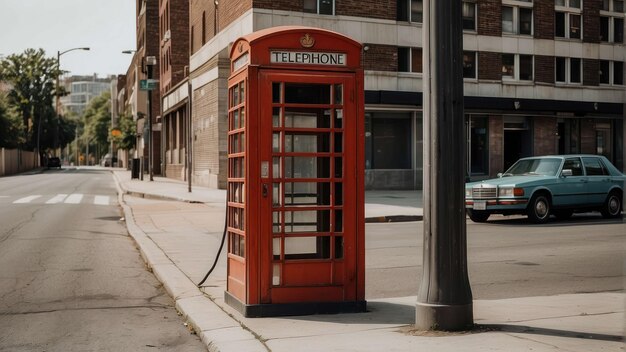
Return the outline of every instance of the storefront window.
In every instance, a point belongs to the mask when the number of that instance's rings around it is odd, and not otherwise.
[[[411,138],[411,122],[412,113],[373,112],[371,113],[366,113],[365,119],[366,135],[365,139],[366,155],[366,169],[409,169],[412,167]]]
[[[467,115],[466,120],[468,124],[468,149],[469,173],[474,175],[479,174],[488,174],[488,118],[485,116],[479,116]]]

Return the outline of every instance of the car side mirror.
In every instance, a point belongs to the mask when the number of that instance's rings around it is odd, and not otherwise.
[[[502,178],[503,173],[497,173],[497,177],[500,178]]]
[[[573,176],[573,171],[570,169],[565,169],[563,170],[562,171],[561,176],[564,177]]]

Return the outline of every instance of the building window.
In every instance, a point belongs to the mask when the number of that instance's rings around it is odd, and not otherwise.
[[[463,54],[463,77],[466,78],[474,79],[477,77],[476,72],[476,52],[470,51],[464,51]]]
[[[466,115],[466,124],[470,127],[466,129],[467,133],[468,170],[468,174],[473,175],[489,174],[488,166],[489,155],[488,134],[488,118],[484,116]]]
[[[502,32],[504,33],[520,35],[532,35],[533,21],[533,15],[532,8],[512,6],[502,6]]]
[[[366,169],[412,169],[412,164],[411,142],[412,134],[412,113],[379,112],[365,113],[365,129]]]
[[[555,37],[565,38],[572,39],[581,39],[581,15],[576,13],[569,13],[556,11],[555,14]]]
[[[555,81],[558,83],[563,83],[580,84],[582,76],[582,63],[580,58],[575,58],[555,57]]]
[[[303,12],[327,15],[334,15],[334,0],[304,0],[303,5]]]
[[[405,72],[422,73],[422,48],[414,48],[398,47],[398,72]]]
[[[611,13],[603,11],[602,10],[600,18],[600,41],[605,42],[624,43],[624,13]]]
[[[423,19],[423,0],[397,0],[397,21],[405,21],[417,23],[422,23]]]
[[[507,54],[502,54],[502,79],[505,80],[533,81],[533,55]]]
[[[462,7],[463,25],[464,30],[472,31],[476,31],[476,3],[473,2],[463,1]]]
[[[623,69],[624,63],[620,61],[616,61],[600,60],[600,70],[599,72],[600,80],[599,80],[601,84],[614,85],[624,85],[623,74],[624,74]]]

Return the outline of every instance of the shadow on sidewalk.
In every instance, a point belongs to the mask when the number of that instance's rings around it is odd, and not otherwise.
[[[521,325],[493,324],[476,324],[476,330],[483,331],[495,331],[511,333],[540,335],[560,337],[596,340],[614,342],[620,342],[624,341],[624,336],[593,333],[588,333],[576,331],[561,330],[555,329],[543,328]]]
[[[401,325],[410,325],[415,323],[415,308],[409,305],[374,301],[367,301],[367,312],[361,313],[331,314],[325,314],[302,316],[289,316],[284,318],[288,319],[318,322],[328,322],[342,324],[378,324]]]

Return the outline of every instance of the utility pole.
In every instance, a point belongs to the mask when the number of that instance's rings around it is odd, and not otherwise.
[[[188,87],[187,115],[188,122],[187,125],[187,145],[186,149],[187,169],[188,192],[192,192],[192,171],[191,167],[192,163],[192,149],[193,139],[192,135],[193,131],[192,116],[192,97],[193,93],[192,82],[190,77],[188,77],[187,87]]]
[[[473,325],[473,310],[472,295],[467,272],[466,224],[464,198],[465,150],[462,63],[462,47],[463,39],[461,10],[462,3],[458,1],[424,0],[423,49],[424,165],[424,189],[423,273],[416,304],[416,328],[423,330],[445,330],[450,331],[471,329]]]

